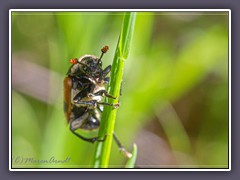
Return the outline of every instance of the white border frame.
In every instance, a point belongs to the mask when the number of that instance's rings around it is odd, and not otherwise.
[[[229,9],[10,9],[9,12],[9,171],[231,171],[231,10]],[[12,113],[11,115],[12,109],[12,97],[11,99],[12,91],[12,65],[11,60],[12,62],[11,45],[11,34],[12,30],[11,27],[12,21],[11,16],[12,12],[24,12],[22,11],[31,12],[70,12],[68,11],[75,12],[113,12],[169,12],[202,12],[200,11],[207,12],[229,12],[229,19],[228,54],[228,74],[229,80],[228,78],[229,84],[228,92],[229,98],[229,107],[228,111],[229,115],[229,130],[228,139],[229,143],[228,163],[229,167],[228,169],[214,168],[201,168],[197,169],[193,168],[189,168],[180,169],[182,168],[166,169],[157,168],[149,169],[125,169],[127,168],[119,169],[66,169],[62,168],[56,169],[47,168],[39,169],[38,168],[34,169],[16,169],[11,167],[12,165],[11,161],[12,159],[11,149],[12,147],[11,137]]]

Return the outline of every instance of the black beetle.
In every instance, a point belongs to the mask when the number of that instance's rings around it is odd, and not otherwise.
[[[114,108],[118,108],[120,103],[113,104],[102,102],[103,97],[111,98],[115,99],[117,98],[107,93],[105,86],[109,81],[109,77],[107,77],[111,70],[111,64],[104,69],[102,69],[102,62],[101,60],[104,54],[108,51],[108,46],[104,46],[101,50],[102,54],[101,54],[100,58],[92,55],[85,55],[79,58],[70,59],[71,67],[70,67],[64,80],[64,111],[67,122],[70,124],[70,131],[78,137],[85,141],[93,143],[97,141],[100,142],[106,140],[106,135],[102,139],[98,137],[87,138],[75,132],[77,129],[90,130],[94,130],[99,128],[100,124],[100,112],[102,112],[101,106],[111,106]],[[113,133],[115,141],[119,147],[120,151],[124,152],[127,157],[131,157],[131,153],[127,152],[115,135],[115,133]]]

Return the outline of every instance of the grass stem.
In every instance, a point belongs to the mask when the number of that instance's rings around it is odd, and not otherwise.
[[[124,69],[124,63],[128,56],[130,50],[130,46],[132,41],[135,23],[136,16],[136,12],[127,12],[124,16],[123,21],[122,28],[115,53],[110,76],[110,80],[108,89],[108,93],[118,98],[114,99],[106,98],[106,102],[109,103],[114,104],[118,103],[121,85]],[[109,161],[112,143],[116,117],[118,109],[114,109],[113,107],[104,107],[104,110],[102,114],[102,118],[100,127],[99,132],[99,136],[104,137],[106,133],[108,138],[103,142],[98,142],[95,151],[94,160],[93,165],[94,163],[94,168],[107,168],[109,165]]]

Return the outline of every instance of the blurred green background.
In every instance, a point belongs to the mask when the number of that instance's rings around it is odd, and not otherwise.
[[[138,12],[137,16],[134,37],[130,57],[126,60],[120,100],[121,105],[118,112],[115,131],[122,143],[131,151],[134,141],[138,146],[136,168],[228,168],[228,22],[228,12]],[[84,142],[69,132],[63,112],[63,80],[70,65],[68,59],[86,54],[93,54],[100,57],[100,50],[104,45],[108,45],[110,49],[103,59],[103,67],[111,65],[121,28],[123,12],[12,12],[12,164],[13,168],[91,168],[95,144]],[[114,142],[112,149],[110,161],[111,168],[123,168],[127,159],[120,154]],[[84,132],[78,131],[88,137],[94,136],[98,132]]]

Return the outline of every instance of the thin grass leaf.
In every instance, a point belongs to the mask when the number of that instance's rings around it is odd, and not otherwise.
[[[135,143],[133,146],[132,156],[127,162],[125,166],[125,168],[134,168],[137,156],[137,146]]]
[[[127,59],[130,49],[130,45],[133,37],[134,25],[135,25],[136,13],[132,12],[127,12],[124,16],[121,33],[119,38],[117,47],[115,53],[110,78],[110,84],[108,88],[108,92],[112,95],[118,98],[115,99],[106,99],[107,103],[115,104],[119,101],[118,99],[120,92],[121,85],[123,74],[124,64],[124,60]],[[109,160],[112,142],[115,123],[117,111],[118,110],[111,107],[105,107],[102,116],[101,124],[99,132],[99,136],[104,137],[107,133],[107,139],[103,142],[98,142],[95,150],[94,165],[95,168],[107,168],[109,164]]]

